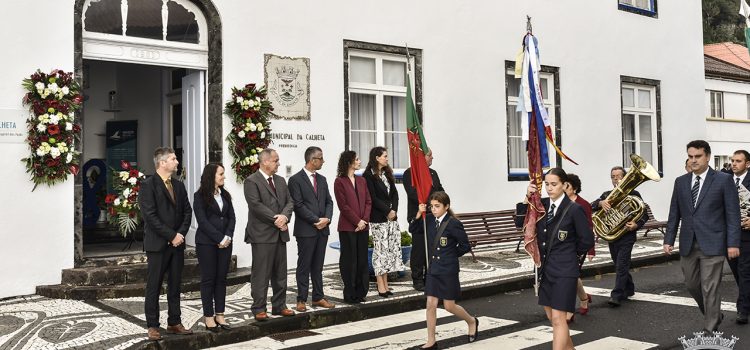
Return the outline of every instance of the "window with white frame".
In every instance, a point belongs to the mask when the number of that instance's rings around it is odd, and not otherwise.
[[[526,142],[522,138],[522,113],[517,111],[520,79],[515,78],[513,68],[508,68],[506,72],[507,92],[506,110],[508,137],[507,135],[508,158],[509,175],[512,176],[528,175],[528,159],[526,149]],[[555,105],[554,82],[555,77],[554,73],[540,72],[540,89],[544,106],[547,111],[553,131],[557,120]],[[548,146],[548,151],[551,167],[556,166],[556,153],[553,147],[545,142]]]
[[[366,164],[370,148],[380,145],[384,146],[388,149],[390,164],[393,169],[405,169],[409,167],[406,120],[406,81],[407,59],[405,55],[400,55],[360,50],[349,50],[349,78],[348,82],[350,133],[348,149],[354,150]]]
[[[710,97],[710,117],[715,118],[723,118],[724,116],[723,92],[717,91],[709,91]]]
[[[618,0],[618,9],[626,11],[641,14],[653,17],[656,17],[657,11],[657,5],[656,0]]]
[[[637,154],[658,169],[659,165],[658,159],[659,155],[657,140],[656,86],[641,85],[622,83],[621,91],[622,103],[623,166],[627,168],[631,166],[630,154]]]

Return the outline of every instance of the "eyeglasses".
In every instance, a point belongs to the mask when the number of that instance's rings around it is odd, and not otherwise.
[[[324,161],[324,158],[322,157],[312,157],[313,160],[317,159],[318,160]]]

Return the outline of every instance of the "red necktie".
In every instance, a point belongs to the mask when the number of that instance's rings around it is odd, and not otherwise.
[[[314,173],[311,175],[313,180],[314,191],[317,197],[318,192],[317,179],[317,175],[318,174]]]
[[[276,189],[274,184],[273,179],[274,178],[270,177],[266,180],[268,180],[268,182],[274,193],[275,194],[277,194]]]

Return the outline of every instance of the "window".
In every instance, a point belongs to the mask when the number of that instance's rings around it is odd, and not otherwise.
[[[506,62],[506,95],[507,135],[508,158],[509,180],[528,180],[528,159],[526,149],[526,141],[522,140],[522,113],[517,111],[520,80],[514,77],[514,62]],[[549,117],[556,143],[560,144],[559,134],[554,131],[559,128],[558,116],[559,112],[554,89],[557,84],[556,68],[543,67],[540,76],[540,86],[543,102]],[[558,161],[554,148],[547,144],[551,167],[555,167]]]
[[[631,166],[630,154],[636,153],[659,170],[661,168],[659,156],[660,152],[660,136],[657,132],[658,128],[657,101],[657,92],[658,86],[639,85],[623,82],[621,86],[622,120],[623,155],[623,166],[627,168]]]
[[[629,12],[631,12],[648,16],[653,17],[657,17],[657,0],[618,0],[618,9]]]
[[[724,112],[723,93],[719,91],[709,91],[710,97],[710,117],[715,118],[724,118]]]
[[[348,108],[347,149],[355,150],[365,164],[371,147],[381,145],[387,148],[391,167],[402,170],[409,167],[406,120],[406,85],[407,59],[406,55],[347,48],[348,62],[348,78],[347,82]],[[415,84],[415,79],[412,74],[412,84]],[[410,48],[410,54],[416,54]]]

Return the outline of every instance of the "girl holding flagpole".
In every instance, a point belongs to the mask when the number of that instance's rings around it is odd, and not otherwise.
[[[429,263],[426,276],[425,295],[427,296],[426,311],[428,338],[422,349],[437,349],[437,344],[435,336],[437,305],[441,298],[445,309],[463,320],[468,324],[468,342],[473,342],[477,339],[479,332],[479,323],[478,318],[472,316],[463,308],[455,303],[460,298],[461,290],[459,279],[459,263],[458,258],[471,250],[467,235],[462,224],[455,216],[450,208],[450,198],[444,191],[433,192],[429,199],[430,207],[430,213],[426,213],[427,209],[426,204],[420,204],[416,216],[409,226],[410,232],[425,232],[422,216],[426,215],[426,232]]]

